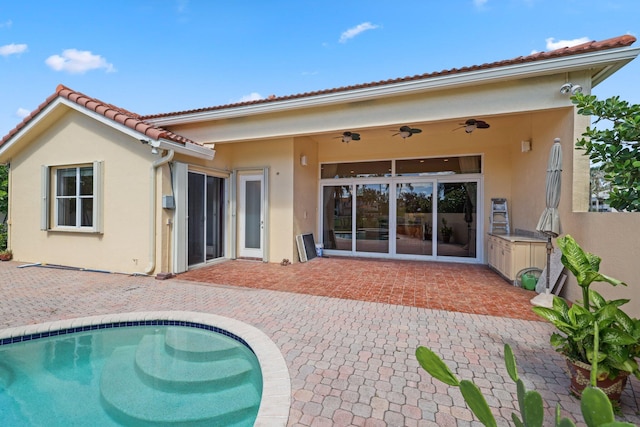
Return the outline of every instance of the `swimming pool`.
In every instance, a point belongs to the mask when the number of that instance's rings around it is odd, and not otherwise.
[[[276,346],[260,331],[241,322],[223,317],[189,312],[146,312],[68,320],[0,331],[0,411],[5,425],[93,425],[167,425],[171,424],[243,426],[256,424],[273,425],[286,425],[290,402],[290,382],[285,362]]]

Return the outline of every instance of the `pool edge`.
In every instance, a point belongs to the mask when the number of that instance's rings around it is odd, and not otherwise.
[[[184,311],[150,311],[144,312],[117,313],[77,318],[67,319],[9,328],[0,330],[0,339],[8,338],[79,327],[129,321],[170,320],[198,323],[222,329],[232,333],[243,339],[250,347],[258,358],[262,372],[263,382],[263,392],[255,426],[286,426],[288,421],[291,403],[291,385],[289,372],[285,360],[276,344],[263,332],[255,327],[238,320],[222,316],[200,312]]]

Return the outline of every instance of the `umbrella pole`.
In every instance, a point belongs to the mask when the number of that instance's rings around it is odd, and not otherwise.
[[[552,240],[551,236],[549,234],[546,246],[547,252],[547,259],[546,280],[546,294],[550,294],[550,281],[551,275],[550,271],[551,265],[551,254],[553,249]]]

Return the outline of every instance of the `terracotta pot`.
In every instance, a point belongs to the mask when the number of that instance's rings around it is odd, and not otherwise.
[[[583,390],[590,383],[591,365],[578,361],[574,361],[567,359],[567,365],[571,375],[571,382],[570,391],[576,396],[580,398]],[[622,392],[626,385],[629,373],[625,372],[621,372],[616,378],[612,379],[607,378],[597,381],[597,385],[609,398],[612,403],[619,402]]]
[[[0,254],[0,261],[8,261],[12,259],[12,255],[10,254]]]

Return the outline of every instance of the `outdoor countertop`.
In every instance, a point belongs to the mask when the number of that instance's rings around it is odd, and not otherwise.
[[[541,242],[545,244],[546,240],[539,238],[520,234],[488,233],[489,235],[497,237],[506,240],[510,242],[532,242],[536,243]]]

